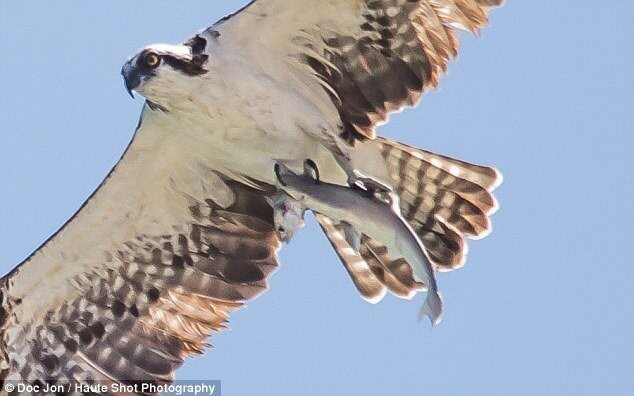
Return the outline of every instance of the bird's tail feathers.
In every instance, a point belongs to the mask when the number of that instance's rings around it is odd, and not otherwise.
[[[498,208],[497,202],[492,192],[502,181],[501,174],[494,168],[469,163],[437,154],[384,138],[379,137],[371,143],[377,146],[385,162],[391,183],[400,200],[400,206],[403,216],[417,233],[438,270],[443,271],[455,269],[463,265],[466,255],[467,246],[464,238],[478,239],[487,235],[491,229],[490,217]]]

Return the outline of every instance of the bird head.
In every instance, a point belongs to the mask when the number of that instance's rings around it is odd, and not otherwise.
[[[164,109],[168,109],[174,105],[172,101],[185,98],[191,90],[193,84],[197,83],[195,77],[199,77],[209,72],[206,68],[208,57],[204,52],[206,40],[197,36],[181,45],[156,44],[145,47],[135,55],[129,58],[123,66],[121,71],[127,91],[133,97],[133,90],[142,95],[152,104]]]

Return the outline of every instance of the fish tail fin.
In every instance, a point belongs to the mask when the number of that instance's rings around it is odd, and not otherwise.
[[[491,228],[489,216],[495,212],[498,206],[492,192],[502,181],[501,175],[495,168],[473,164],[427,151],[385,138],[379,137],[367,144],[374,146],[383,158],[390,179],[385,181],[392,185],[399,198],[402,215],[417,233],[438,270],[445,271],[457,268],[463,265],[467,248],[464,238],[481,238],[488,234]],[[368,174],[373,175],[370,168]]]
[[[423,305],[419,313],[419,320],[421,320],[426,316],[430,319],[432,326],[439,324],[442,319],[442,300],[441,296],[439,292],[434,290],[429,290],[426,297]]]

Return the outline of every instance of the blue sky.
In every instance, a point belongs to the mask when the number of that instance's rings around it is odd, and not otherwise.
[[[514,1],[492,14],[491,25],[478,38],[463,34],[462,52],[441,82],[441,89],[427,94],[419,106],[392,117],[379,133],[434,151],[499,168],[506,179],[496,193],[502,209],[493,217],[494,232],[487,238],[471,242],[467,265],[459,271],[437,275],[445,303],[444,321],[434,329],[415,320],[423,296],[407,302],[390,296],[375,306],[360,299],[347,275],[314,224],[310,224],[280,254],[283,266],[271,279],[271,290],[232,317],[231,330],[212,338],[216,347],[201,358],[192,359],[176,374],[183,379],[221,379],[225,395],[500,394],[529,395],[591,394],[624,395],[634,389],[634,211],[632,207],[634,188],[634,74],[634,3],[627,1],[579,2]],[[25,257],[70,217],[116,162],[133,134],[142,102],[127,97],[119,73],[122,62],[139,48],[153,42],[178,42],[245,3],[237,1],[148,2],[117,1],[86,4],[58,2],[54,9],[35,2],[0,2],[0,165],[0,272],[5,273]]]

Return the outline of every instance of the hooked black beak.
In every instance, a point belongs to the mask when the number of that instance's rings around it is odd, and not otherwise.
[[[128,63],[126,63],[122,68],[121,73],[124,79],[125,86],[128,93],[133,99],[134,97],[133,90],[138,87],[141,82],[141,77],[137,68]]]

